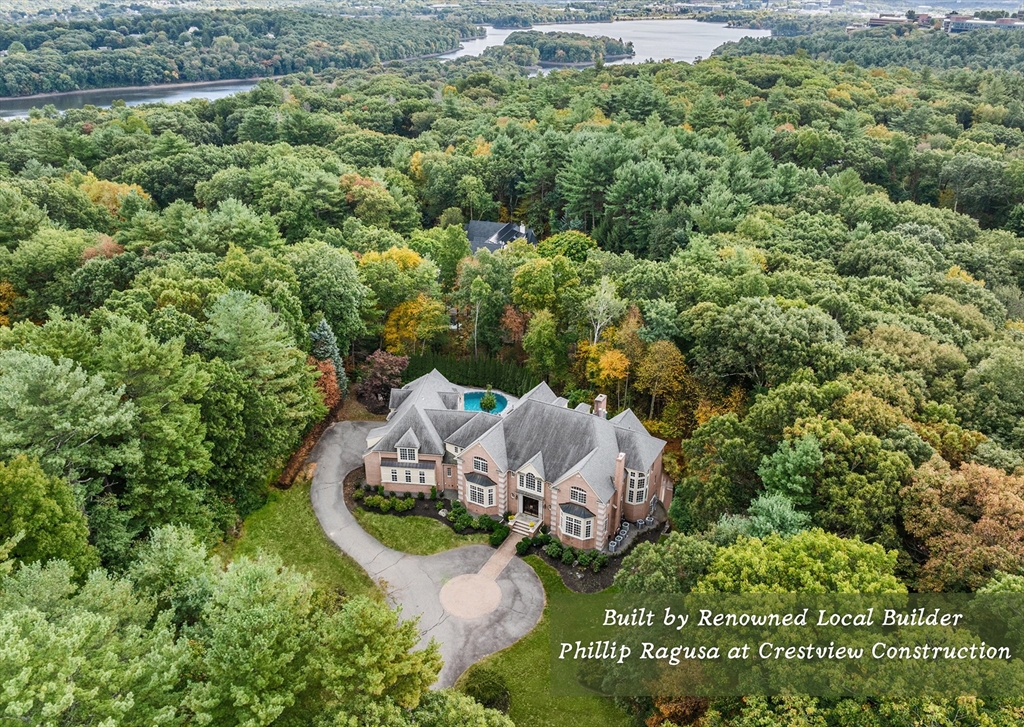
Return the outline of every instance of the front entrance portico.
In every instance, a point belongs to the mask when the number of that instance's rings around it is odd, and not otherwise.
[[[541,511],[542,506],[538,498],[520,493],[519,496],[519,513],[526,517],[534,519],[540,519]]]

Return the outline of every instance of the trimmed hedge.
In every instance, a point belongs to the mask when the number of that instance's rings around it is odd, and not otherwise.
[[[428,373],[435,368],[452,382],[462,385],[483,388],[489,386],[516,396],[521,396],[538,384],[540,380],[523,367],[511,362],[505,362],[488,357],[463,358],[429,352],[421,355],[409,357],[409,364],[403,376],[403,384]]]

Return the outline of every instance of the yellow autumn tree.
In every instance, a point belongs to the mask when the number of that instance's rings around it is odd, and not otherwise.
[[[414,354],[441,335],[448,328],[448,321],[443,304],[421,293],[416,298],[404,302],[395,307],[388,316],[384,330],[385,348],[389,353],[401,355]]]
[[[123,199],[133,192],[144,200],[150,200],[149,195],[138,184],[127,184],[98,179],[91,171],[90,172],[82,177],[79,187],[87,196],[93,204],[105,207],[113,214],[117,214],[120,210]]]
[[[617,407],[621,409],[622,401],[622,385],[627,379],[629,372],[630,362],[624,353],[616,349],[608,349],[599,356],[596,369],[596,382],[601,389],[615,389],[616,395]]]
[[[15,299],[16,295],[14,288],[8,281],[0,281],[0,326],[6,326],[10,324],[9,313]]]

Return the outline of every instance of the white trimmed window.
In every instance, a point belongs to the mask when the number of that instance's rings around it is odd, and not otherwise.
[[[527,472],[525,473],[519,473],[518,479],[520,488],[529,491],[539,493],[543,493],[543,481],[532,473]]]
[[[488,473],[488,464],[486,460],[480,457],[474,457],[473,462],[474,470],[478,472],[484,473]]]
[[[398,460],[402,462],[417,462],[417,450],[414,448],[403,448],[398,448]]]
[[[581,488],[573,486],[570,490],[570,501],[585,505],[587,501],[587,496],[586,491]]]
[[[421,484],[425,484],[426,482],[426,475],[424,470],[419,470],[418,479],[419,483]]]
[[[468,498],[471,503],[486,507],[493,506],[495,501],[494,487],[486,487],[469,482],[468,489]]]
[[[592,537],[593,525],[593,518],[583,519],[564,513],[562,515],[562,532],[572,537],[579,539],[588,539]]]
[[[647,498],[647,474],[643,472],[639,472],[630,470],[629,472],[627,498],[627,502],[631,504],[637,504],[645,502]]]
[[[450,478],[452,475],[452,469],[451,467],[447,467],[446,470],[446,476]]]
[[[391,482],[397,482],[399,481],[397,469],[391,469],[390,474],[391,478]]]
[[[411,483],[412,481],[412,475],[411,470],[405,470],[405,482],[407,483]]]

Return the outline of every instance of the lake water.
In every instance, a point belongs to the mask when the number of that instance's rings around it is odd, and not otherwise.
[[[602,35],[633,42],[636,56],[613,63],[638,63],[649,59],[693,62],[698,58],[707,58],[717,48],[725,43],[747,37],[761,37],[770,35],[770,31],[729,28],[723,24],[707,23],[683,19],[645,20],[600,23],[538,25],[535,29],[545,32],[558,31],[579,33],[592,36]],[[78,108],[88,104],[106,108],[117,100],[123,100],[129,105],[163,102],[171,103],[200,98],[214,100],[253,89],[256,80],[235,80],[201,84],[180,84],[122,89],[102,89],[0,101],[0,119],[27,118],[30,109],[52,104],[59,110]],[[499,45],[515,30],[486,27],[486,38],[465,41],[462,48],[439,58],[448,59],[480,54],[488,47]]]
[[[99,107],[109,107],[114,101],[123,100],[129,105],[161,102],[173,103],[199,98],[213,100],[250,90],[256,86],[257,80],[232,80],[223,82],[196,84],[179,84],[121,89],[99,89],[60,94],[55,94],[0,101],[0,119],[27,118],[30,109],[52,104],[59,110],[79,108],[89,104]]]
[[[543,32],[573,32],[591,36],[606,36],[627,42],[632,40],[636,54],[633,58],[621,60],[613,63],[638,63],[648,60],[668,60],[693,62],[698,58],[708,58],[716,48],[730,41],[737,41],[744,37],[764,37],[770,35],[770,31],[730,28],[724,24],[708,23],[685,19],[657,20],[618,21],[606,23],[536,25],[534,29]],[[464,41],[462,49],[440,57],[446,59],[480,54],[488,47],[499,45],[516,29],[497,29],[486,26],[487,36],[482,39]]]

